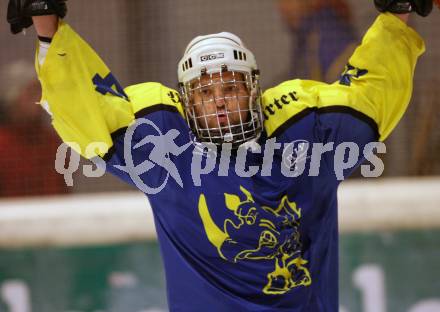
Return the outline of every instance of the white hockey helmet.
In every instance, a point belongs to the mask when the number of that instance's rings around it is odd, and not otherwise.
[[[178,65],[178,77],[181,94],[188,123],[199,141],[220,144],[224,142],[231,142],[237,145],[258,138],[262,130],[262,117],[260,100],[261,96],[259,84],[259,72],[253,53],[245,47],[240,38],[232,33],[222,32],[222,33],[199,36],[192,40],[187,47],[183,56]],[[197,97],[197,93],[206,88],[219,88],[223,90],[208,97]],[[229,89],[231,84],[237,87],[234,93],[223,91],[225,87]],[[219,108],[219,103],[225,103],[225,108]]]

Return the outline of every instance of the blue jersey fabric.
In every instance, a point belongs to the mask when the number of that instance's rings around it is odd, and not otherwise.
[[[178,156],[170,158],[177,167],[183,182],[183,188],[171,177],[162,192],[148,196],[152,207],[165,267],[169,306],[171,311],[274,311],[338,311],[338,235],[336,191],[339,183],[333,172],[332,153],[323,156],[319,176],[309,177],[307,171],[298,177],[286,177],[281,173],[282,149],[276,150],[271,175],[262,177],[262,170],[255,176],[248,178],[239,177],[234,170],[236,157],[232,156],[227,176],[218,176],[219,160],[217,156],[216,168],[209,174],[201,175],[201,186],[195,186],[191,176],[191,163],[196,145],[191,143],[193,138],[185,121],[177,112],[157,111],[139,118],[151,121],[164,133],[176,128],[180,134],[174,142],[180,147],[190,142],[190,148]],[[352,140],[361,146],[376,139],[377,133],[369,124],[347,113],[311,111],[276,136],[277,142],[286,143],[301,139],[311,143],[318,142]],[[166,178],[167,171],[160,166],[156,166],[142,176],[143,181],[157,188]],[[121,165],[124,137],[121,133],[115,140],[115,152],[107,163],[114,165]],[[136,128],[133,141],[158,133],[149,123]],[[138,165],[150,156],[151,148],[148,144],[141,150],[133,151],[134,164]],[[263,162],[263,153],[249,153],[246,164],[261,166]],[[220,247],[214,245],[208,235],[216,235],[214,228],[225,237]],[[226,196],[237,196],[239,207],[228,207]],[[129,181],[126,174],[113,166],[108,167],[113,173]],[[264,147],[265,138],[260,141]]]

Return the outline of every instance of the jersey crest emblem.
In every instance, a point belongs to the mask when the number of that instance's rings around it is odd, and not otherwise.
[[[357,68],[348,63],[345,68],[344,72],[341,76],[339,83],[346,86],[351,86],[352,80],[354,78],[356,79],[361,77],[367,74],[369,70]]]
[[[233,213],[233,217],[224,220],[223,226],[219,227],[213,219],[210,212],[205,195],[201,194],[199,198],[198,208],[208,240],[216,248],[218,253],[224,260],[236,263],[242,261],[272,261],[274,271],[266,272],[267,282],[262,287],[262,292],[269,295],[283,294],[298,286],[310,286],[311,278],[307,265],[308,261],[302,258],[300,234],[298,229],[301,217],[301,210],[295,203],[288,200],[287,195],[282,198],[277,207],[260,206],[255,202],[251,193],[243,187],[240,187],[241,195],[225,194],[225,208]]]

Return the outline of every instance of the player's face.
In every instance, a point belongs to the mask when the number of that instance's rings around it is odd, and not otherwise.
[[[203,129],[221,128],[227,132],[230,126],[234,126],[246,122],[249,115],[249,93],[243,73],[224,72],[222,73],[215,73],[211,75],[203,75],[200,80],[193,83],[192,88],[194,90],[191,103],[194,110],[195,116],[199,126]]]

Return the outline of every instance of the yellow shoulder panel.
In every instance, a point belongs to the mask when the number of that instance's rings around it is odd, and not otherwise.
[[[137,117],[155,109],[165,109],[176,110],[183,117],[184,115],[182,103],[178,92],[159,83],[151,82],[147,82],[127,87],[125,91],[128,96],[132,106],[133,111]]]
[[[267,135],[272,136],[276,130],[292,118],[296,116],[301,116],[305,112],[316,107],[318,100],[318,94],[315,87],[321,84],[320,82],[301,80],[292,80],[283,83],[273,88],[266,90],[263,95],[262,104],[263,113],[265,118],[264,125]]]

